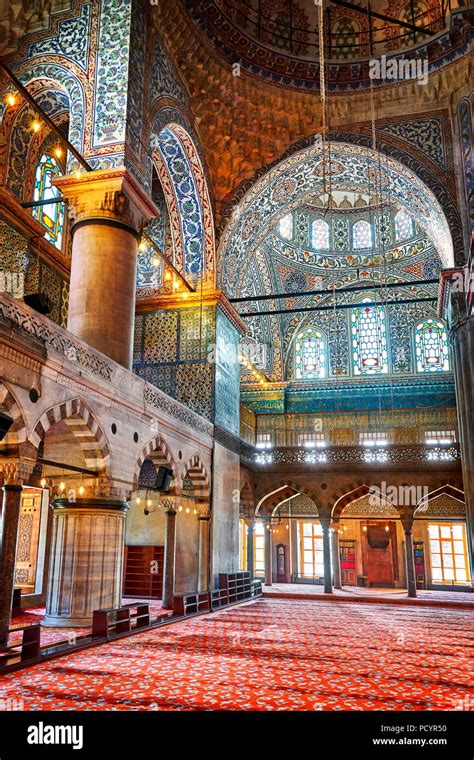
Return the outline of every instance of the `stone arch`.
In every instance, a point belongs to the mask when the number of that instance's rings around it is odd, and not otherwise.
[[[25,442],[27,438],[27,433],[24,418],[19,404],[10,390],[3,382],[0,382],[0,411],[13,418],[13,423],[3,441],[0,442],[0,445],[16,445]]]
[[[263,511],[270,513],[281,503],[291,497],[298,494],[303,494],[309,497],[314,503],[319,513],[320,511],[320,504],[317,496],[309,489],[302,485],[291,480],[286,479],[274,484],[273,490],[269,491],[262,497],[258,501],[255,510],[256,515],[263,514]]]
[[[202,161],[194,141],[189,132],[178,120],[165,120],[164,112],[160,112],[153,125],[150,138],[150,147],[155,167],[163,189],[171,225],[175,266],[186,275],[195,281],[204,275],[213,285],[214,275],[215,244],[213,216],[207,182]]]
[[[138,488],[139,484],[139,477],[141,468],[146,459],[151,459],[155,465],[167,467],[173,471],[173,481],[176,476],[176,465],[171,451],[166,441],[163,436],[159,434],[145,445],[142,449],[136,463],[134,474],[133,485],[134,489]]]
[[[415,516],[422,514],[426,514],[430,508],[430,502],[442,496],[447,496],[448,498],[455,499],[465,507],[465,496],[462,490],[449,484],[446,484],[435,489],[422,497],[418,503],[415,510]]]
[[[86,469],[96,470],[101,478],[110,476],[111,462],[110,450],[104,432],[96,419],[85,404],[79,397],[51,407],[43,413],[35,425],[28,439],[37,450],[50,429],[59,422],[63,421],[77,440],[82,451]]]
[[[335,518],[340,517],[344,509],[353,502],[367,495],[372,495],[390,505],[390,499],[383,496],[379,490],[365,484],[361,484],[350,491],[345,493],[336,500],[331,513],[332,517]],[[391,506],[395,509],[394,505]]]
[[[194,492],[194,496],[196,500],[204,502],[209,502],[210,496],[210,482],[207,470],[200,458],[198,454],[194,454],[184,466],[181,475],[179,479],[180,491],[182,490],[184,481],[187,475],[193,484]]]

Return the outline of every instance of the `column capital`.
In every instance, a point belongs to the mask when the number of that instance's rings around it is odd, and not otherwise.
[[[94,221],[98,223],[107,221],[111,224],[121,225],[126,227],[135,234],[139,234],[144,224],[159,214],[159,210],[124,166],[88,172],[81,172],[80,176],[75,173],[56,178],[52,181],[68,202],[68,211],[73,224],[72,232],[80,223]]]
[[[4,457],[6,458],[0,458],[0,472],[4,482],[4,486],[13,486],[17,485],[21,488],[23,484],[27,483],[32,475],[35,464],[35,461],[13,458]]]
[[[128,504],[125,500],[121,500],[110,498],[85,497],[76,499],[70,502],[67,498],[56,498],[51,502],[51,506],[54,512],[68,510],[107,511],[128,512]]]

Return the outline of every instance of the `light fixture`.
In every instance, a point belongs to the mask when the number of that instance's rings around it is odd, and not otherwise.
[[[152,505],[152,501],[153,500],[149,499],[147,501],[147,507],[151,507]]]
[[[147,246],[146,242],[142,240],[139,244],[138,249],[141,253],[142,252],[146,251]]]
[[[61,147],[59,146],[57,146],[54,151],[55,156],[59,159],[60,158],[62,157],[63,153],[63,151]]]
[[[160,261],[159,257],[155,256],[154,256],[152,260],[152,264],[154,267],[158,267],[160,265]]]
[[[141,500],[139,496],[137,496],[135,500],[136,505],[138,506],[140,504]]]
[[[365,525],[363,526],[362,527],[363,532],[367,532],[367,526]]]
[[[389,527],[387,524],[385,527],[385,531],[388,532],[389,532]]]
[[[82,173],[80,170],[76,170],[74,173],[75,178],[77,179],[81,179]]]
[[[59,484],[59,491],[62,492],[65,490],[66,486],[65,482],[62,479]]]
[[[41,128],[41,123],[39,120],[35,119],[31,124],[31,128],[34,133],[38,133]]]
[[[40,484],[43,489],[46,488],[47,482],[46,478],[44,477],[43,477],[40,482]]]
[[[178,512],[182,512],[183,511],[183,507],[180,505],[178,508]]]
[[[6,97],[6,101],[8,105],[13,106],[16,104],[16,98],[14,94],[15,93],[8,93]]]
[[[172,276],[170,272],[168,271],[166,271],[165,275],[165,279],[166,281],[170,281],[172,278]]]
[[[190,513],[190,508],[188,507],[187,506],[185,511],[187,515],[188,514]]]
[[[194,515],[197,515],[198,514],[197,509],[194,509],[193,512]]]
[[[187,299],[189,297],[189,293],[184,291],[182,295],[183,299]]]
[[[80,496],[84,495],[85,491],[85,489],[83,485],[81,485],[78,490],[78,492]]]

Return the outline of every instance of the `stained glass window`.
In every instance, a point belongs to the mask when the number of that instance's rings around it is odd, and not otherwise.
[[[36,201],[49,200],[54,199],[60,196],[59,192],[51,183],[52,178],[61,174],[61,170],[56,160],[51,156],[44,154],[41,158],[36,170],[33,199]],[[61,250],[64,221],[64,204],[53,203],[37,207],[33,209],[33,216],[38,219],[46,230],[46,239]]]
[[[413,233],[413,219],[404,209],[400,209],[397,213],[394,218],[395,232],[395,237],[397,241],[407,240],[412,237]]]
[[[324,378],[326,375],[326,348],[323,334],[319,330],[312,328],[308,328],[297,336],[295,347],[295,375],[296,379],[307,379]]]
[[[352,229],[353,245],[353,249],[366,249],[372,247],[372,229],[370,223],[364,220],[360,220],[355,222]]]
[[[447,333],[444,325],[440,320],[428,319],[419,324],[416,328],[415,333],[415,346],[417,369],[418,372],[426,372],[449,371],[450,367],[449,362],[449,354]]]
[[[328,250],[330,246],[329,237],[329,226],[327,222],[323,220],[314,220],[311,226],[311,244],[314,249],[319,250]]]
[[[362,305],[353,309],[352,314],[352,331],[353,365],[355,375],[370,374],[383,374],[388,372],[388,359],[385,316],[382,306],[372,306]]]
[[[291,212],[280,219],[279,224],[279,231],[281,236],[287,240],[291,240],[293,236],[293,217]]]

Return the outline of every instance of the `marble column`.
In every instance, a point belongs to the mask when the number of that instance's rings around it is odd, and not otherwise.
[[[331,544],[331,548],[333,560],[334,586],[337,590],[342,588],[341,579],[340,558],[339,541],[339,533],[340,523],[339,519],[333,519],[332,521]]]
[[[474,315],[469,318],[459,318],[452,327],[451,336],[451,342],[453,350],[454,374],[456,391],[458,426],[466,510],[466,523],[468,552],[471,574],[474,578]]]
[[[68,320],[68,330],[89,344],[127,368],[131,368],[132,359],[135,304],[137,255],[140,230],[145,222],[158,215],[156,207],[124,167],[81,173],[80,178],[73,175],[57,178],[53,182],[68,202],[68,208],[72,221],[72,252]]]
[[[417,598],[416,581],[413,545],[413,535],[412,531],[413,527],[413,515],[402,515],[401,520],[405,536],[405,557],[406,577],[408,598]]]
[[[250,519],[247,524],[247,570],[252,578],[254,577],[255,567],[254,569],[255,545],[255,519]]]
[[[210,515],[200,515],[198,518],[199,527],[198,544],[198,592],[205,592],[209,590],[209,529]]]
[[[1,585],[0,602],[0,647],[8,644],[8,635],[11,619],[11,611],[15,578],[15,570],[17,537],[21,502],[22,486],[15,484],[4,484],[3,489],[3,499],[0,523],[0,581]]]
[[[272,567],[273,549],[272,532],[269,528],[270,524],[265,522],[265,585],[270,586],[272,585],[273,571]]]
[[[122,604],[122,587],[125,519],[128,506],[125,501],[101,498],[85,498],[70,502],[66,499],[55,500],[52,504],[53,520],[46,612],[42,625],[68,627],[86,627],[92,625],[93,610],[117,608]]]
[[[333,593],[332,583],[331,562],[331,548],[330,525],[330,518],[322,518],[320,515],[320,520],[323,533],[323,550],[324,572],[324,593]]]
[[[176,521],[177,511],[173,508],[168,508],[165,513],[166,517],[165,543],[164,552],[163,588],[162,605],[165,608],[170,609],[172,605],[175,581],[175,567],[176,545]]]

